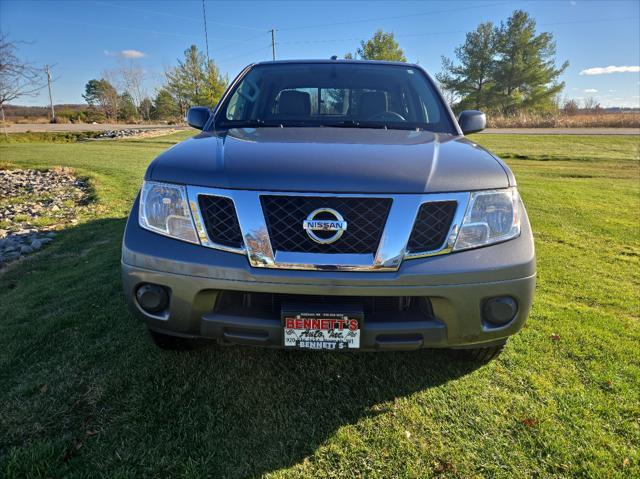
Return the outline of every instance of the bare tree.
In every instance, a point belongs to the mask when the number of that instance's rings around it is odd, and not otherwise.
[[[447,103],[452,109],[458,104],[460,100],[460,96],[454,91],[450,89],[444,88],[441,84],[440,86],[442,95]]]
[[[10,41],[6,35],[0,34],[0,109],[5,104],[20,97],[27,96],[34,96],[39,91],[46,86],[42,69],[39,69],[19,58],[17,52],[18,48],[16,42]]]
[[[118,70],[123,89],[130,94],[134,101],[136,108],[140,109],[143,101],[148,95],[144,87],[145,75],[145,70],[133,61],[129,61],[128,63],[122,63]]]
[[[562,107],[564,114],[571,116],[575,115],[579,113],[579,104],[577,100],[573,99],[566,99]]]
[[[600,105],[598,101],[593,97],[588,97],[583,100],[583,109],[587,112],[591,113],[595,113],[600,109]]]
[[[114,122],[117,123],[118,119],[119,99],[119,92],[123,90],[124,84],[120,71],[116,69],[117,70],[104,70],[101,77],[113,86],[113,90],[110,90],[108,95],[107,102],[111,105],[112,115]]]

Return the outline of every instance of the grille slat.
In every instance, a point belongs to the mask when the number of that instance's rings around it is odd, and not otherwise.
[[[452,222],[457,206],[457,202],[453,201],[442,201],[438,202],[430,202],[422,204],[418,213],[406,250],[410,253],[426,252],[436,250],[443,246]]]
[[[275,251],[300,252],[310,253],[375,254],[384,228],[391,204],[391,198],[327,197],[285,196],[265,195],[260,198],[272,246]],[[303,222],[309,214],[319,208],[331,208],[339,212],[347,223],[347,229],[339,240],[331,244],[319,244],[312,240],[303,229]]]
[[[199,195],[198,199],[200,210],[209,239],[214,242],[226,246],[240,248],[243,246],[243,240],[237,217],[236,211],[233,202],[230,198],[206,195]]]
[[[299,303],[339,305],[362,305],[365,316],[365,322],[379,320],[388,321],[395,317],[404,320],[424,320],[433,318],[433,311],[430,299],[426,297],[397,296],[391,297],[369,296],[364,297],[358,296],[304,295],[290,294],[242,292],[238,291],[220,291],[214,309],[215,313],[271,319],[279,318],[283,303]]]

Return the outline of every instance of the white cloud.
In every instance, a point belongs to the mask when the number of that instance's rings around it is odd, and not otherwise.
[[[601,104],[604,107],[619,107],[636,108],[640,107],[640,100],[636,98],[630,97],[632,98],[610,98],[602,99]]]
[[[147,54],[141,51],[130,49],[128,50],[114,51],[104,50],[104,54],[108,56],[114,56],[131,59],[143,58],[147,56]]]
[[[584,93],[596,93],[599,91],[596,89],[586,89],[585,88]]]
[[[123,50],[120,52],[120,56],[124,58],[142,58],[147,56],[145,53],[137,50]]]
[[[594,67],[583,70],[580,73],[580,75],[596,75],[616,73],[625,73],[629,72],[634,73],[640,72],[640,66],[615,66],[611,65],[606,67]]]

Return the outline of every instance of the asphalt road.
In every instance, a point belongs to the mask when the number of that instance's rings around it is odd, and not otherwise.
[[[152,130],[167,129],[171,130],[182,129],[186,129],[189,127],[176,125],[148,125],[126,124],[48,124],[13,124],[6,127],[7,133],[23,133],[28,131],[33,132],[73,132],[96,131],[123,130],[129,129]],[[0,132],[3,132],[3,128],[0,126]]]
[[[69,132],[92,131],[101,131],[131,129],[155,130],[162,129],[189,129],[185,126],[169,125],[103,124],[14,124],[6,127],[7,133],[34,132]],[[481,133],[486,134],[519,134],[542,135],[640,135],[640,128],[506,128],[502,129],[488,128]]]
[[[540,135],[640,135],[640,128],[503,128],[499,129],[493,128],[489,128],[481,132],[485,134],[517,134]]]

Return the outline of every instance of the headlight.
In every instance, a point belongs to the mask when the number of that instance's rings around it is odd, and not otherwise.
[[[199,243],[189,207],[185,186],[145,181],[142,186],[139,213],[139,223],[141,227],[167,236],[194,243]]]
[[[520,199],[516,188],[507,188],[509,189],[483,191],[471,193],[470,201],[454,247],[454,251],[483,246],[515,238],[520,234]]]

